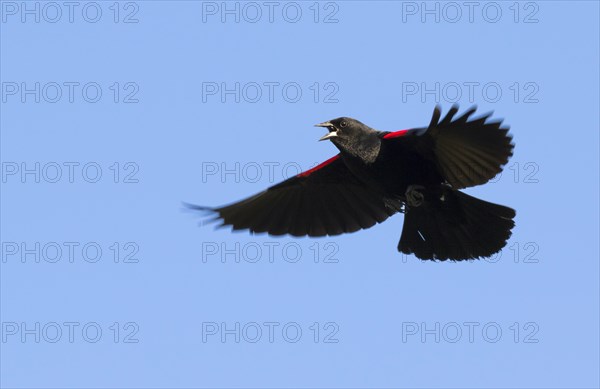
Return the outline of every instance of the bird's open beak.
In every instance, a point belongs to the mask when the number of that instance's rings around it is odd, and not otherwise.
[[[329,139],[333,137],[337,137],[337,130],[333,124],[329,122],[324,122],[322,123],[314,125],[317,127],[323,127],[328,128],[329,132],[329,133],[320,138],[319,141],[321,141]]]

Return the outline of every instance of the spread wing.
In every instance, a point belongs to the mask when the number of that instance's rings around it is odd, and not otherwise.
[[[472,107],[461,116],[454,120],[454,116],[458,111],[458,106],[454,105],[449,111],[444,118],[440,121],[441,113],[439,106],[435,108],[429,127],[420,129],[406,130],[386,134],[382,137],[389,142],[411,142],[415,150],[425,158],[433,160],[441,174],[448,183],[457,189],[484,184],[502,171],[503,167],[512,155],[514,146],[508,133],[508,127],[501,127],[502,121],[488,121],[492,113],[470,120],[470,116],[476,111],[476,107]]]
[[[336,235],[368,228],[383,221],[396,212],[395,208],[387,206],[383,197],[369,188],[353,176],[338,155],[337,155],[314,168],[290,178],[242,201],[216,208],[189,206],[194,209],[207,210],[216,213],[214,220],[222,220],[221,225],[231,225],[235,231],[246,229],[256,233],[266,232],[272,235],[315,236]]]

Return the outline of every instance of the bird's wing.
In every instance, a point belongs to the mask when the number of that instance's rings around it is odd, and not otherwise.
[[[441,109],[436,106],[429,126],[424,128],[387,133],[382,137],[390,142],[401,142],[405,140],[413,144],[415,150],[427,158],[433,159],[443,177],[451,185],[457,189],[484,184],[501,172],[503,167],[513,153],[514,144],[511,137],[508,133],[508,127],[501,127],[502,121],[488,121],[491,113],[469,120],[470,116],[476,111],[476,107],[472,107],[461,116],[453,120],[454,116],[458,111],[458,106],[454,105],[441,121]]]
[[[208,210],[216,213],[214,220],[222,220],[222,225],[231,225],[234,230],[246,229],[258,233],[266,232],[272,235],[315,236],[336,235],[368,228],[383,221],[397,211],[387,206],[383,197],[356,179],[347,168],[338,154],[332,158],[313,168],[288,179],[242,201],[218,208],[191,206],[196,209]]]

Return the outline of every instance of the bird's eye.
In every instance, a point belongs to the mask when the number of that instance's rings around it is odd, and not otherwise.
[[[347,122],[346,121],[343,121],[340,123],[340,127],[343,128],[347,126]]]

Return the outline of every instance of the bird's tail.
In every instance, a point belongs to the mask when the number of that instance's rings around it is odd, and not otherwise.
[[[502,249],[511,235],[511,230],[514,225],[513,219],[516,214],[513,209],[481,200],[445,186],[434,192],[427,191],[421,205],[414,207],[407,206],[402,234],[398,246],[400,252],[408,254],[414,254],[420,259],[458,260],[487,257]]]

